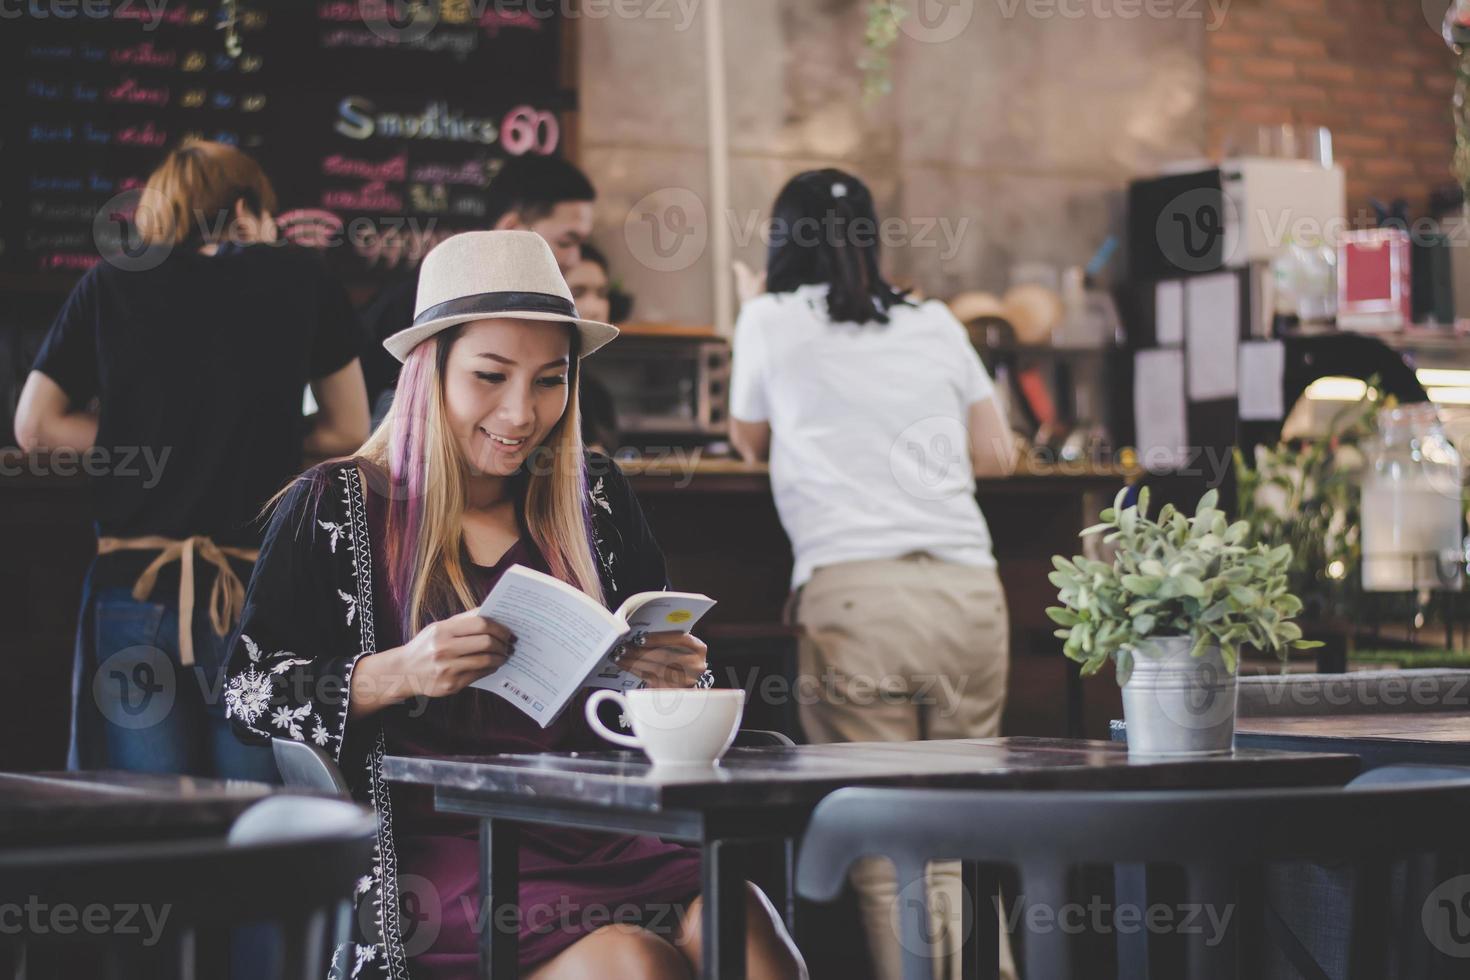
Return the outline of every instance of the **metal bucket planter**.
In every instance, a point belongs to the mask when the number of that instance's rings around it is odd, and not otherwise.
[[[1131,673],[1121,689],[1130,755],[1181,757],[1227,754],[1233,750],[1237,695],[1236,675],[1227,670],[1219,647],[1211,647],[1198,657],[1191,657],[1192,640],[1188,636],[1153,639],[1132,653]]]

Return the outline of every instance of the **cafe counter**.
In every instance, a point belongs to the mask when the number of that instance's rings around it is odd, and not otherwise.
[[[0,528],[8,560],[0,565],[0,654],[9,682],[27,694],[0,724],[0,769],[56,769],[64,764],[73,636],[82,579],[95,550],[85,467],[0,451]],[[768,468],[730,460],[671,455],[623,463],[667,559],[674,587],[707,593],[720,601],[701,627],[717,663],[728,650],[732,661],[756,665],[791,659],[795,636],[783,623],[792,566],[791,551],[771,497]],[[1007,478],[980,481],[977,496],[990,528],[1011,618],[1012,678],[1007,734],[1104,734],[1118,696],[1110,675],[1079,683],[1073,668],[1062,659],[1044,608],[1055,603],[1055,589],[1047,580],[1053,554],[1076,554],[1081,545],[1077,535],[1136,473],[1117,465],[1027,463]]]

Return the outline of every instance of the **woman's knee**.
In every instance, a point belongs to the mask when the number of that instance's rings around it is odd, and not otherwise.
[[[631,925],[611,924],[592,931],[532,976],[533,980],[578,980],[610,976],[634,978],[638,980],[689,980],[690,976],[686,960],[667,942],[647,930]]]
[[[747,881],[745,895],[748,975],[766,980],[784,980],[807,977],[805,964],[774,906],[759,888]],[[696,965],[702,954],[702,914],[703,900],[701,896],[695,899],[686,913],[677,946]]]

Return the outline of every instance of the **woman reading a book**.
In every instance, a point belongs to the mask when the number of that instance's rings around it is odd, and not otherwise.
[[[582,450],[577,399],[578,361],[616,336],[615,327],[580,319],[548,245],[533,233],[506,231],[456,235],[433,250],[422,266],[414,323],[384,343],[405,364],[390,415],[354,458],[318,466],[282,493],[270,521],[233,655],[226,695],[229,715],[243,739],[308,739],[336,758],[357,798],[374,806],[380,818],[377,858],[358,887],[355,947],[339,966],[342,977],[469,977],[477,974],[481,895],[476,822],[435,813],[430,793],[383,781],[384,755],[526,753],[604,748],[584,720],[581,696],[544,728],[495,694],[470,686],[515,656],[515,638],[503,625],[480,616],[476,608],[507,569],[519,564],[553,576],[613,608],[633,594],[666,587],[664,560],[623,477],[610,460]],[[567,829],[526,827],[521,834],[521,975],[543,980],[601,977],[689,978],[699,972],[699,854],[681,845]],[[653,687],[694,687],[708,684],[705,644],[684,633],[653,633],[619,654],[619,665]],[[749,901],[748,976],[773,979],[805,976],[803,963],[766,898],[751,887]]]

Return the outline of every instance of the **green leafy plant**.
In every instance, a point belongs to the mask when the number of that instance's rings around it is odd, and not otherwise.
[[[898,40],[901,22],[910,12],[896,0],[871,0],[867,9],[867,21],[864,33],[863,53],[859,61],[859,67],[863,73],[863,89],[864,103],[870,106],[892,92],[891,61],[889,50]]]
[[[1200,500],[1192,518],[1166,504],[1154,520],[1148,516],[1148,489],[1143,489],[1135,508],[1123,508],[1126,488],[1101,515],[1101,523],[1082,531],[1082,536],[1105,534],[1104,542],[1116,546],[1113,562],[1056,556],[1050,579],[1058,588],[1062,607],[1051,607],[1046,612],[1061,628],[1056,631],[1069,658],[1082,664],[1083,675],[1095,674],[1110,657],[1116,660],[1119,685],[1126,683],[1135,657],[1158,639],[1185,636],[1193,638],[1192,656],[1198,657],[1218,645],[1228,670],[1235,671],[1241,646],[1272,650],[1284,659],[1290,650],[1321,646],[1319,642],[1303,640],[1301,628],[1291,621],[1303,604],[1287,588],[1287,570],[1293,556],[1289,545],[1270,546],[1249,541],[1249,526],[1244,520],[1229,524],[1223,511],[1217,509],[1218,492],[1210,489]]]
[[[1368,380],[1363,399],[1343,407],[1331,418],[1324,436],[1285,440],[1274,446],[1256,446],[1252,466],[1238,449],[1233,453],[1237,492],[1235,513],[1250,525],[1250,539],[1272,545],[1289,544],[1294,556],[1288,570],[1288,588],[1304,602],[1306,620],[1327,620],[1350,615],[1357,598],[1361,557],[1360,480],[1365,458],[1362,445],[1376,430],[1375,416],[1380,409],[1397,403],[1392,397],[1383,395],[1376,375]]]

